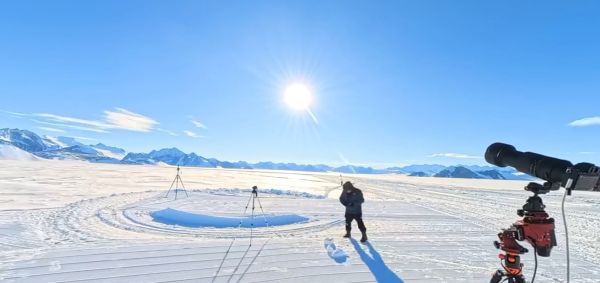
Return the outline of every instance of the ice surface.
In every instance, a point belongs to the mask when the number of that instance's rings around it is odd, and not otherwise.
[[[152,212],[150,214],[155,221],[165,224],[189,227],[204,227],[227,228],[234,228],[241,227],[246,228],[275,226],[286,225],[308,221],[308,218],[297,215],[266,215],[262,215],[238,217],[228,217],[209,215],[197,214],[169,208]]]

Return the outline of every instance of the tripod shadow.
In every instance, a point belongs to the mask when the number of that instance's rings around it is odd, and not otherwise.
[[[351,239],[351,242],[361,259],[367,266],[371,272],[375,277],[376,281],[380,283],[404,283],[404,281],[399,277],[387,266],[383,260],[380,255],[371,244],[369,241],[365,243],[369,249],[371,256],[369,256],[355,239]]]

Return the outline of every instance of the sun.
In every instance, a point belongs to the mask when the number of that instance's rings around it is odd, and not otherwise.
[[[310,89],[306,85],[299,83],[293,83],[286,88],[284,94],[284,100],[288,105],[290,107],[295,110],[309,110],[309,106],[311,105],[312,101],[312,95]]]

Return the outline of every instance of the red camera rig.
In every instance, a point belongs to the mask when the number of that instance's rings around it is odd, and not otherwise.
[[[508,282],[513,283],[526,283],[522,271],[524,266],[520,261],[520,255],[529,252],[516,241],[528,241],[535,249],[536,267],[531,282],[534,282],[537,269],[537,255],[548,258],[552,249],[556,244],[555,225],[554,220],[544,211],[545,207],[539,195],[564,187],[566,191],[563,200],[563,218],[565,226],[565,234],[567,246],[567,282],[569,282],[570,272],[569,260],[568,237],[564,215],[564,198],[574,190],[600,191],[600,168],[590,163],[579,163],[574,165],[569,161],[530,152],[521,152],[511,145],[500,143],[494,143],[487,148],[485,155],[486,161],[494,165],[502,167],[510,166],[521,172],[546,181],[543,185],[531,182],[524,189],[534,193],[517,213],[521,218],[510,227],[498,234],[500,241],[494,241],[495,247],[503,251],[499,256],[502,261],[503,270],[496,271],[492,276],[490,283]]]
[[[498,234],[500,241],[495,241],[494,244],[496,248],[501,250],[505,253],[500,253],[499,257],[502,261],[503,270],[497,270],[493,275],[490,283],[500,283],[503,279],[511,283],[525,283],[522,270],[524,265],[520,262],[520,255],[529,251],[516,241],[526,241],[532,245],[536,254],[543,257],[549,257],[553,247],[557,245],[556,240],[554,219],[549,217],[544,209],[545,207],[539,194],[544,194],[555,188],[549,183],[542,185],[535,183],[529,183],[525,189],[534,193],[534,196],[529,197],[524,207],[516,212],[522,218],[513,224],[512,226]]]

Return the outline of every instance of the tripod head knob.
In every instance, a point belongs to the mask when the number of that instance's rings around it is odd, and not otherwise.
[[[495,248],[498,249],[500,249],[501,245],[500,242],[496,241],[493,242]]]
[[[536,183],[534,182],[530,182],[524,189],[531,192],[535,195],[541,194],[545,194],[553,190],[558,190],[560,187],[560,183],[554,183],[546,182],[543,184]]]

